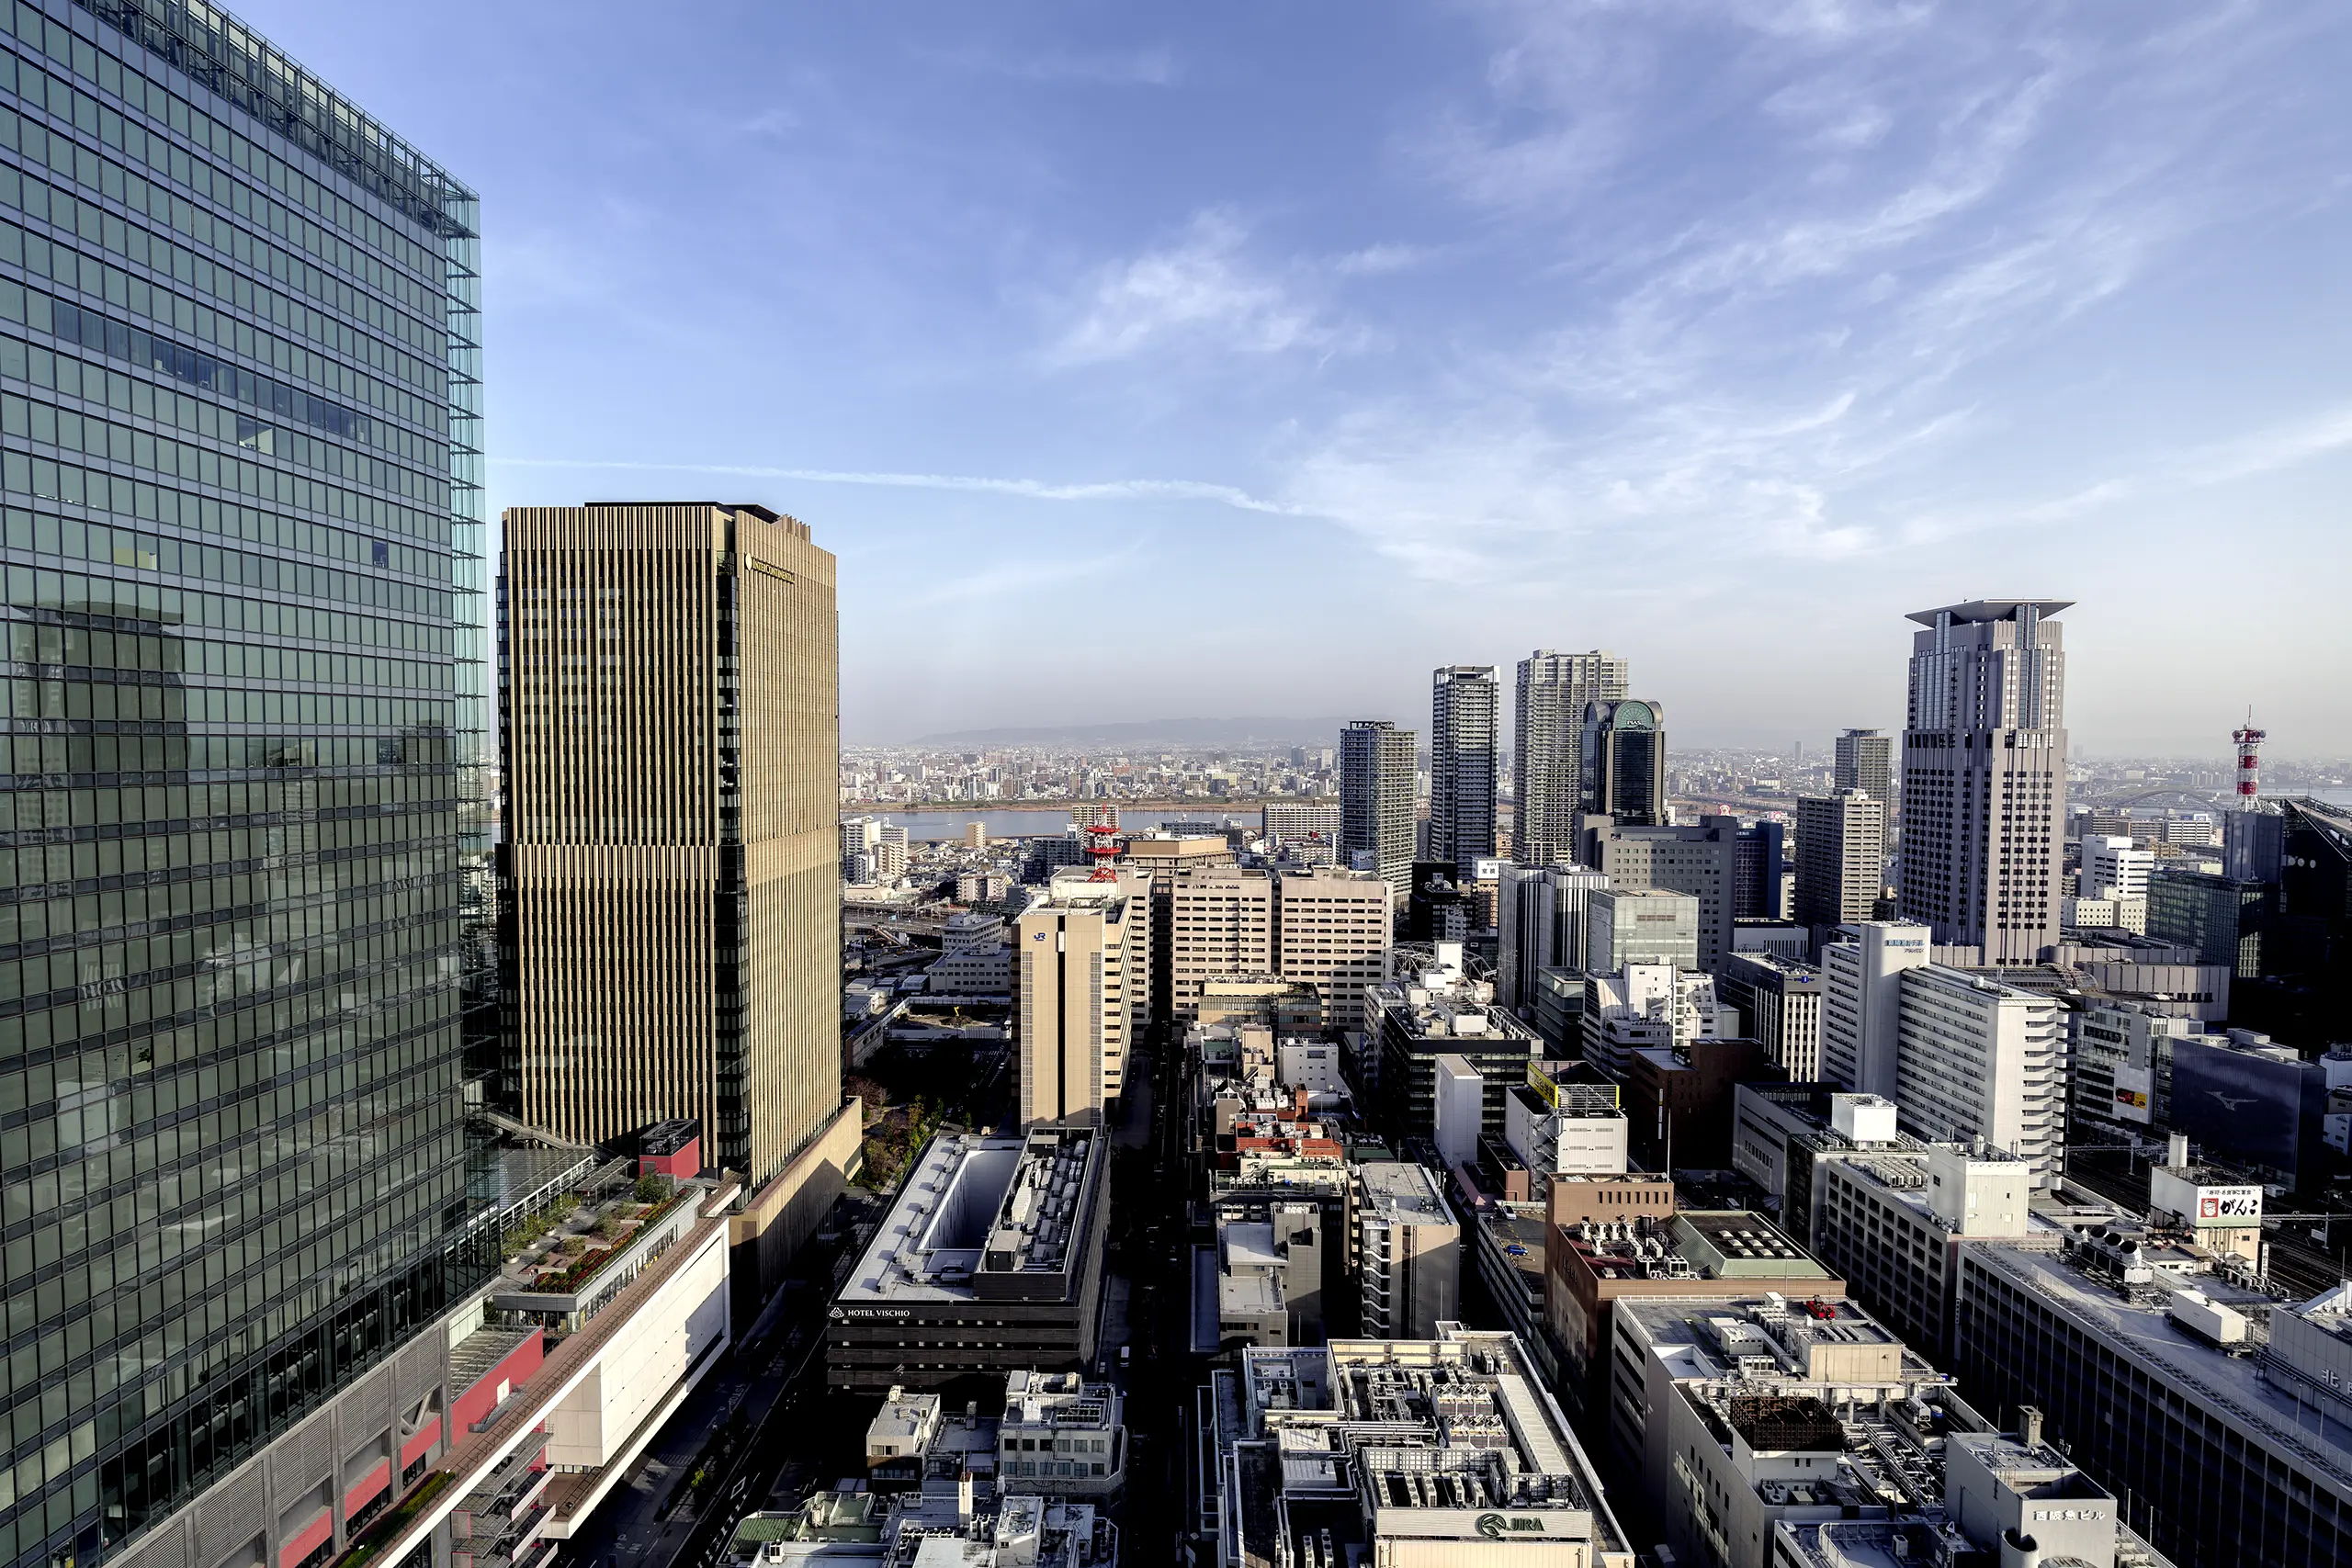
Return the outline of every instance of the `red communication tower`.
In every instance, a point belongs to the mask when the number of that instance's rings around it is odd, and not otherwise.
[[[2266,731],[2253,727],[2250,708],[2247,724],[2233,732],[2237,753],[2236,806],[2241,812],[2256,809],[2258,791],[2258,749],[2267,737]]]
[[[1096,882],[1115,882],[1117,874],[1112,862],[1121,851],[1117,809],[1110,805],[1074,808],[1073,821],[1084,836],[1084,850],[1094,866],[1090,880]]]

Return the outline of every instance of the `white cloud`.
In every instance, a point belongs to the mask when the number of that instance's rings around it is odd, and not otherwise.
[[[1076,367],[1149,355],[1194,352],[1265,355],[1298,349],[1324,353],[1348,344],[1353,335],[1318,319],[1313,309],[1294,299],[1283,281],[1253,267],[1243,253],[1250,231],[1229,211],[1214,209],[1196,214],[1177,242],[1104,268],[1069,313],[1073,318],[1046,355],[1050,365]]]

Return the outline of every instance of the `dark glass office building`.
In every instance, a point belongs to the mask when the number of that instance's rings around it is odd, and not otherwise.
[[[466,1214],[462,1066],[469,1004],[480,1014],[487,892],[476,198],[469,190],[222,12],[168,0],[0,1],[0,477],[4,479],[9,712],[0,833],[0,1258],[5,1258],[5,1353],[0,1355],[0,1563],[80,1568],[108,1558],[434,1321],[481,1267],[450,1245]]]

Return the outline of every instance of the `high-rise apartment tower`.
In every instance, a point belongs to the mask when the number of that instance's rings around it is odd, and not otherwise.
[[[1564,653],[1539,649],[1518,663],[1513,755],[1517,784],[1513,852],[1516,864],[1538,867],[1574,859],[1575,819],[1579,807],[1582,728],[1589,704],[1622,699],[1628,694],[1629,661],[1607,652]]]
[[[1881,803],[1891,823],[1897,809],[1893,738],[1875,728],[1848,728],[1836,739],[1833,769],[1833,789],[1839,794],[1859,789]]]
[[[1366,720],[1349,723],[1340,732],[1342,826],[1340,850],[1348,869],[1369,869],[1390,886],[1396,908],[1402,909],[1408,891],[1416,835],[1417,735],[1410,729],[1400,729],[1388,721]]]
[[[1878,798],[1858,788],[1829,796],[1803,796],[1797,804],[1797,865],[1792,919],[1801,925],[1822,928],[1871,919],[1883,885],[1885,852],[1885,807]]]
[[[1,828],[0,1175],[6,1241],[0,1562],[91,1566],[149,1546],[156,1561],[193,1562],[192,1502],[394,1357],[497,1259],[455,1250],[468,1215],[461,1081],[469,1037],[490,1043],[488,852],[477,197],[463,184],[233,19],[198,6],[134,0],[0,10],[0,454],[5,454],[7,654],[14,686]],[[276,1552],[278,1496],[248,1467],[246,1533]]]
[[[663,1119],[700,1121],[712,1163],[748,1176],[754,1213],[773,1216],[824,1169],[801,1156],[829,1145],[856,1110],[841,1097],[839,1039],[838,644],[833,557],[813,544],[808,525],[759,506],[684,502],[510,509],[504,513],[501,617],[502,713],[508,817],[502,863],[508,938],[506,1075],[514,1085],[509,1109],[529,1122],[583,1143],[604,1142]]]
[[[2052,617],[2071,602],[2023,599],[1970,602],[1912,614],[1923,629],[1915,634],[1903,763],[1901,916],[1931,926],[1936,943],[1978,947],[1984,964],[2032,964],[2056,939],[2059,923],[2066,773],[2062,635]]]
[[[1452,864],[1462,878],[1468,879],[1472,862],[1495,856],[1496,847],[1497,795],[1500,761],[1500,688],[1492,666],[1447,666],[1433,672],[1430,818],[1428,860]]]

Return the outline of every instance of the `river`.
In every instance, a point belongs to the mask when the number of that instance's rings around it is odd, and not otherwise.
[[[979,821],[991,839],[1058,834],[1069,827],[1071,819],[1069,808],[1040,809],[985,808],[976,806],[968,809],[898,811],[865,808],[850,815],[871,815],[906,828],[911,840],[961,840],[967,823]],[[1219,811],[1205,808],[1175,811],[1165,807],[1136,811],[1122,809],[1119,820],[1124,830],[1148,830],[1167,822],[1222,821],[1255,827],[1262,818],[1257,807]]]

